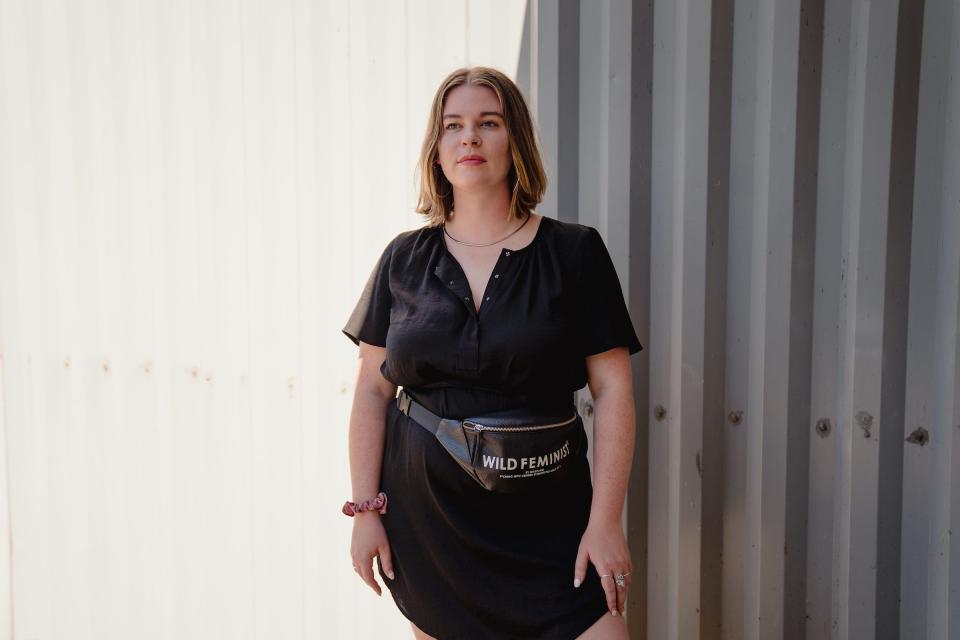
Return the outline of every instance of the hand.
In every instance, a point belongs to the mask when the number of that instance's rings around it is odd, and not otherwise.
[[[351,547],[350,553],[354,568],[364,582],[368,584],[378,595],[382,595],[381,587],[375,578],[372,566],[372,561],[374,557],[379,555],[383,571],[389,579],[393,580],[394,576],[390,549],[386,533],[380,518],[380,514],[375,511],[357,513],[354,518]]]
[[[608,607],[612,615],[623,615],[627,592],[631,582],[632,563],[628,546],[620,522],[604,523],[591,521],[581,539],[575,565],[575,588],[583,583],[588,569],[588,560],[592,562],[598,573],[607,598]],[[624,586],[618,586],[614,578],[619,574],[624,574]]]

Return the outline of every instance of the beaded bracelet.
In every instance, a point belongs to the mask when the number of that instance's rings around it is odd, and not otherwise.
[[[387,495],[383,492],[379,492],[375,498],[356,503],[350,501],[346,501],[341,512],[348,516],[352,517],[357,513],[376,510],[381,514],[386,514],[387,510]]]

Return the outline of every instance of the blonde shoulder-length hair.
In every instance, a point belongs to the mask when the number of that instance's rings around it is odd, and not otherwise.
[[[427,226],[434,227],[447,221],[453,208],[453,189],[437,161],[439,140],[442,133],[442,116],[446,96],[452,88],[465,84],[488,87],[496,94],[501,106],[508,135],[512,165],[507,177],[508,187],[511,191],[508,220],[521,219],[527,216],[542,199],[546,188],[546,179],[529,110],[519,89],[513,81],[496,69],[479,66],[459,69],[449,74],[441,84],[433,99],[428,124],[417,167],[419,179],[419,196],[416,210],[428,218]]]

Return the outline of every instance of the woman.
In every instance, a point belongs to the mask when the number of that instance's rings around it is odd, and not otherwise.
[[[527,108],[514,82],[494,69],[475,67],[450,73],[435,95],[420,159],[421,194],[418,209],[429,220],[423,228],[398,234],[385,248],[343,332],[360,346],[358,375],[350,421],[349,444],[353,498],[343,510],[354,517],[351,554],[357,574],[379,595],[371,561],[377,556],[380,574],[418,638],[628,638],[622,616],[633,569],[620,521],[634,442],[634,409],[629,355],[642,349],[633,329],[611,259],[596,229],[545,217],[531,211],[543,196],[546,181]],[[557,428],[570,429],[563,445],[541,456],[478,455],[472,437],[505,436],[506,447],[540,443]],[[582,421],[573,406],[573,393],[588,383],[595,401],[594,482],[591,486]],[[508,414],[524,433],[472,433],[475,423]],[[577,417],[550,423],[542,422],[565,412]],[[483,485],[483,474],[501,484],[500,488]]]

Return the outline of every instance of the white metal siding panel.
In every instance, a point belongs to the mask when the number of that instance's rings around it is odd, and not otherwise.
[[[413,172],[433,93],[444,74],[463,64],[491,64],[515,77],[524,24],[524,5],[513,0],[445,2],[211,0],[203,3],[0,0],[0,454],[0,639],[409,638],[410,627],[388,595],[378,600],[354,575],[348,558],[350,522],[337,512],[350,490],[346,459],[346,428],[357,355],[340,331],[383,245],[398,231],[415,226]]]

